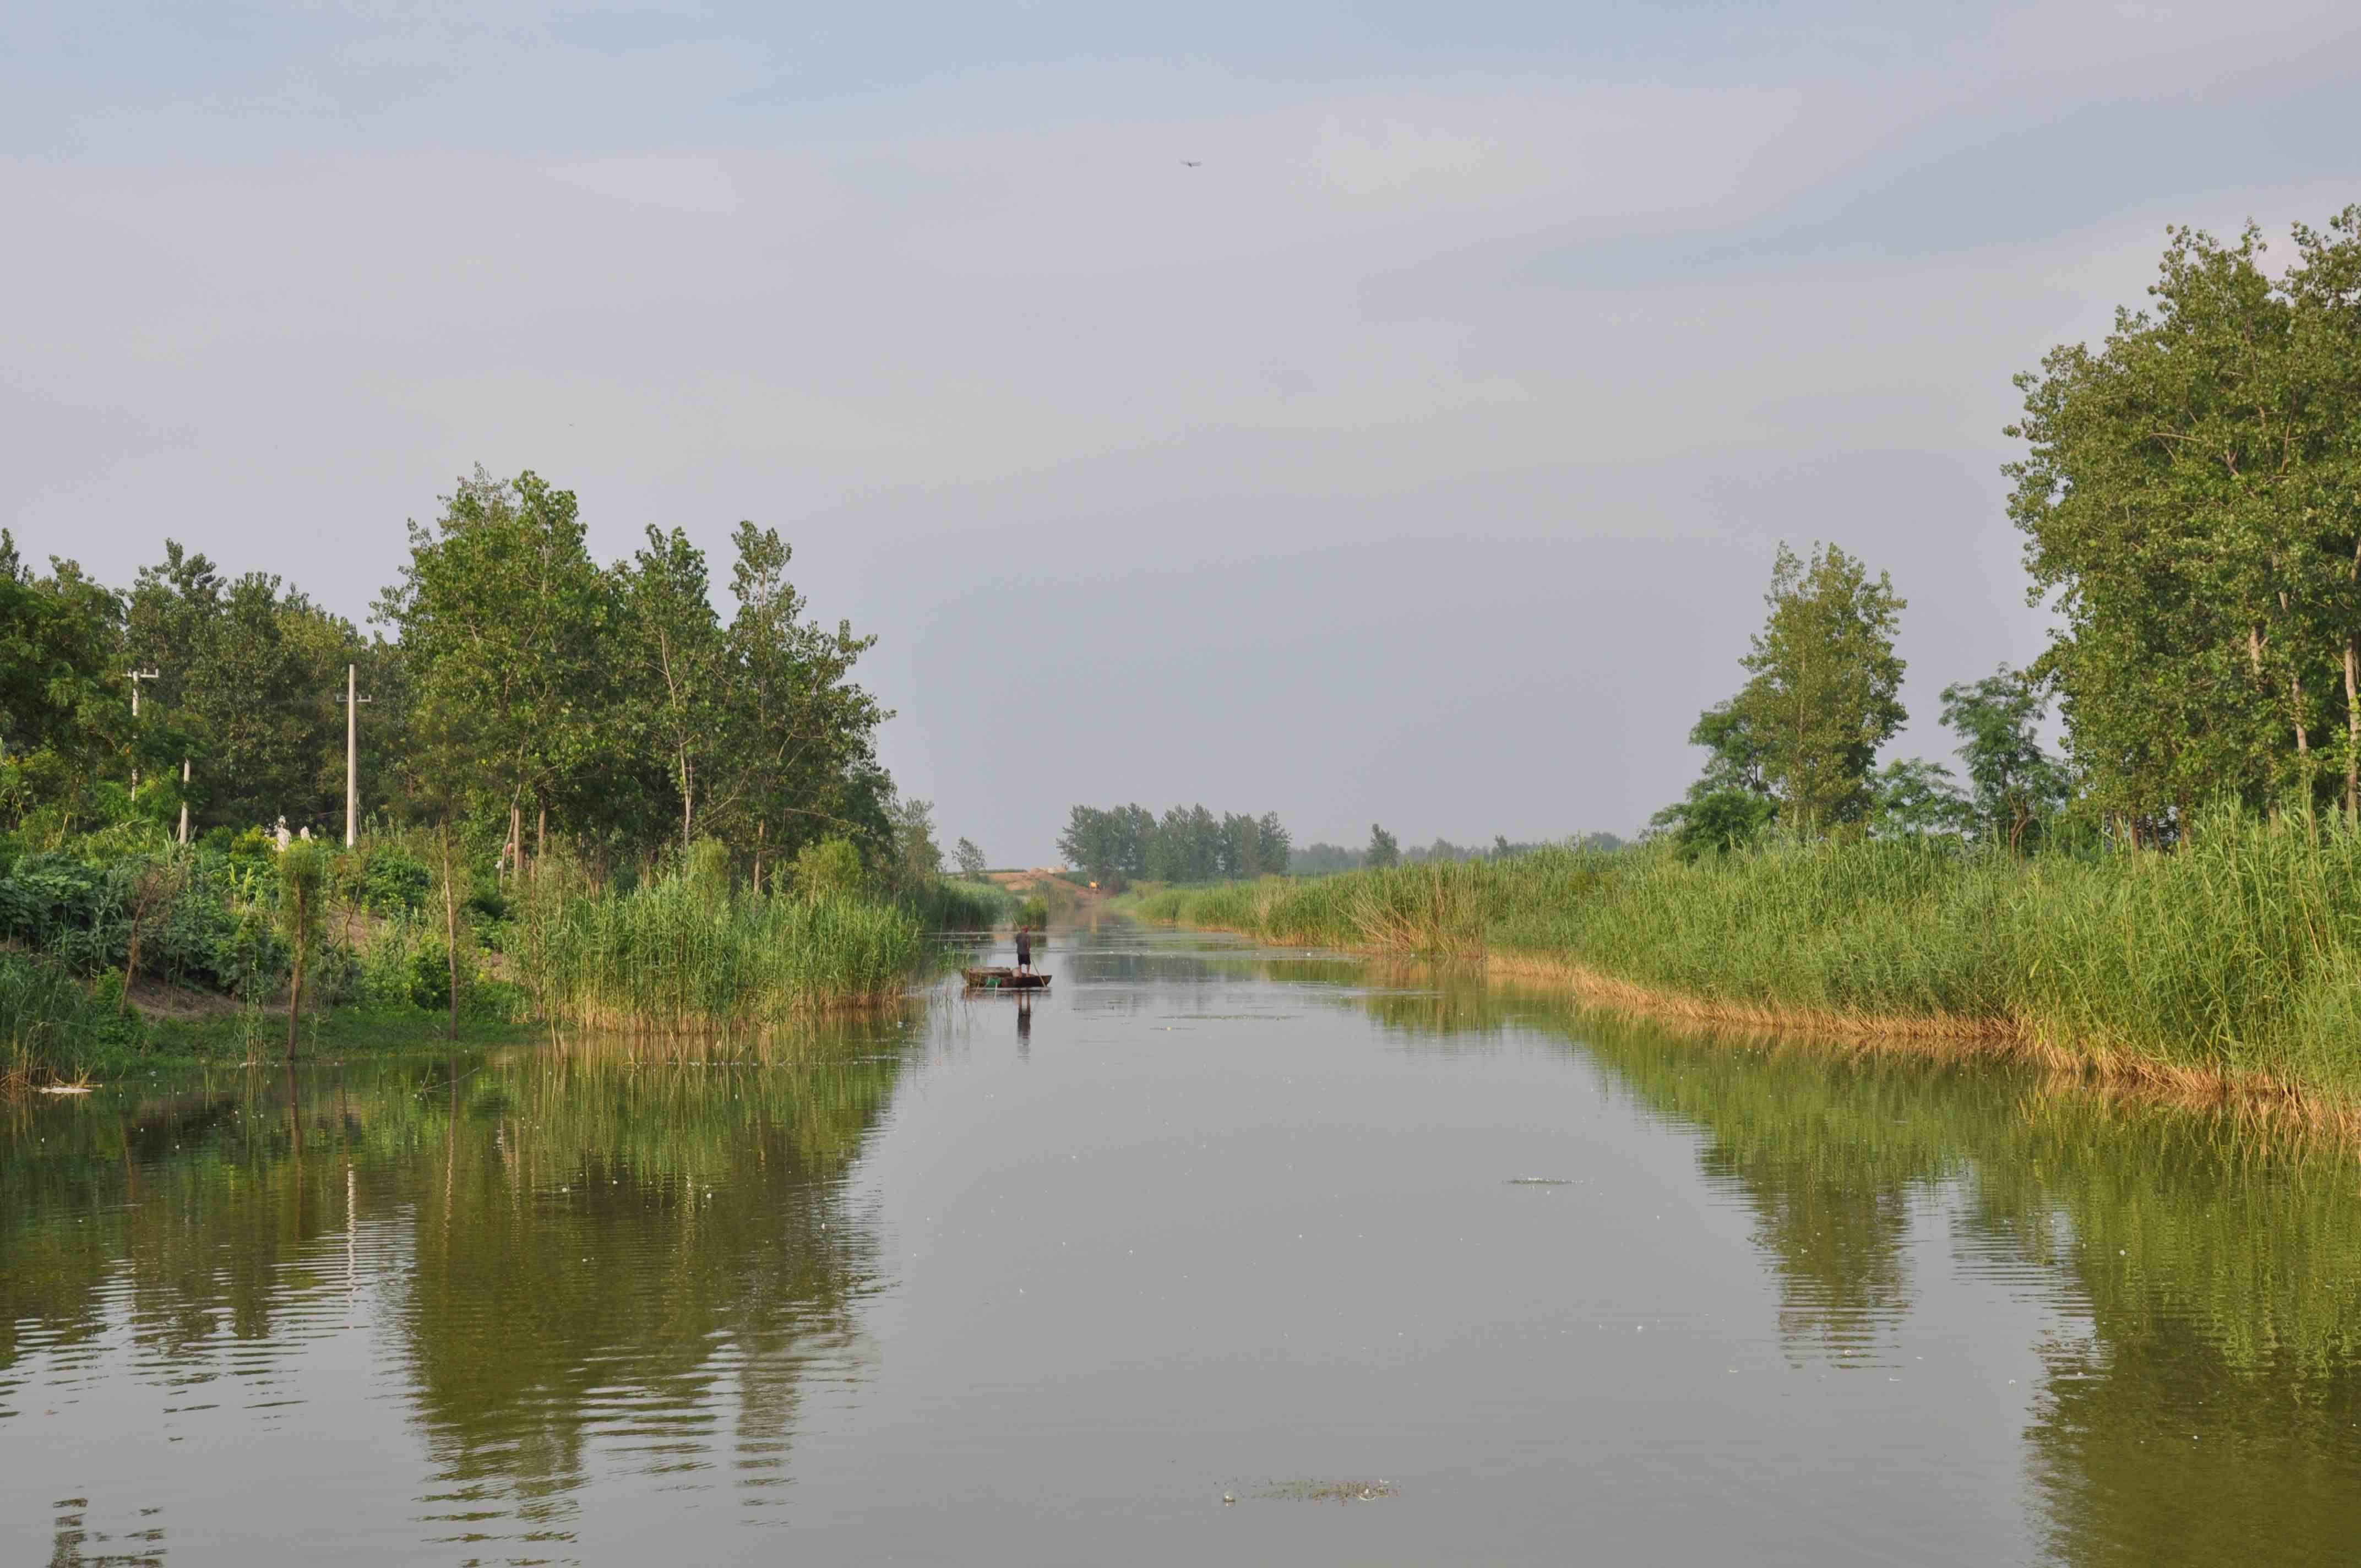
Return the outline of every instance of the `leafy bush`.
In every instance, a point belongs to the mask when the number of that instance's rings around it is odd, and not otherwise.
[[[339,857],[336,865],[336,885],[339,895],[375,915],[391,915],[416,912],[426,905],[434,885],[432,871],[425,863],[401,848],[390,845],[370,845]]]
[[[807,900],[858,895],[865,886],[866,877],[857,848],[848,839],[833,838],[805,846],[794,861],[794,886]]]

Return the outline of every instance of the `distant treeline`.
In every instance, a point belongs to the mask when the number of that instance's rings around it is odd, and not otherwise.
[[[1167,809],[1160,817],[1137,803],[1105,809],[1075,805],[1057,845],[1068,862],[1105,886],[1118,887],[1134,881],[1195,882],[1255,877],[1290,868],[1290,839],[1274,812],[1257,817],[1230,812],[1217,817],[1202,805]]]
[[[1558,842],[1515,842],[1498,835],[1490,846],[1460,845],[1440,837],[1430,845],[1400,850],[1393,836],[1373,823],[1371,846],[1358,850],[1321,841],[1295,849],[1288,869],[1295,875],[1315,875],[1376,868],[1400,863],[1451,863],[1510,859],[1546,848],[1565,847],[1608,850],[1622,848],[1626,841],[1613,833],[1600,832],[1580,835]]]
[[[1401,850],[1394,835],[1374,823],[1368,846],[1356,850],[1323,842],[1296,848],[1274,812],[1254,817],[1232,812],[1217,817],[1202,805],[1170,808],[1160,816],[1134,803],[1106,809],[1075,805],[1057,845],[1068,862],[1104,887],[1118,889],[1136,881],[1190,883],[1248,879],[1269,874],[1315,875],[1411,863],[1504,860],[1549,846],[1615,850],[1625,841],[1610,832],[1582,835],[1557,845],[1515,842],[1498,835],[1490,847],[1463,846],[1439,837],[1432,845]]]

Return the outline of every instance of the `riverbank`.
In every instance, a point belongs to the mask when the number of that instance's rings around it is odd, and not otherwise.
[[[930,932],[986,928],[1015,914],[1017,901],[999,889],[939,881],[893,899],[859,885],[808,893],[755,894],[708,862],[618,889],[555,857],[505,894],[477,895],[451,917],[430,905],[420,867],[406,899],[385,908],[358,898],[339,905],[312,963],[294,1047],[301,1058],[445,1049],[450,1045],[452,978],[457,977],[459,1044],[511,1044],[561,1029],[705,1036],[755,1034],[826,1014],[888,1007],[946,961]],[[282,1059],[288,1051],[287,953],[277,934],[271,883],[201,853],[174,878],[167,916],[148,921],[148,967],[124,990],[138,935],[118,899],[57,900],[62,911],[0,948],[0,1092],[108,1077],[137,1069]],[[68,865],[95,888],[132,880],[117,869]],[[0,876],[0,905],[23,890]],[[445,945],[454,927],[461,942],[456,965]],[[44,867],[49,884],[71,881]]]
[[[1930,1054],[2023,1058],[2107,1080],[2277,1102],[2310,1117],[2353,1118],[2361,1095],[2361,833],[2213,816],[2174,851],[2017,860],[1911,840],[1771,848],[1686,862],[1662,847],[1603,853],[1552,850],[1506,861],[1423,866],[1129,895],[1120,906],[1145,919],[1238,932],[1269,941],[1456,961],[1565,986],[1603,1005],[1733,1025],[1876,1040]]]

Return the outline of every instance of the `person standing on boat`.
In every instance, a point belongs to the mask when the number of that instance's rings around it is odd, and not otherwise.
[[[1032,955],[1032,937],[1028,925],[1021,923],[1015,935],[1017,971],[1021,974],[1030,974]]]

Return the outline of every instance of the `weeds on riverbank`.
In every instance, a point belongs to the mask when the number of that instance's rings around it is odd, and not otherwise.
[[[1664,850],[1547,851],[1504,861],[1433,865],[1150,894],[1133,905],[1143,917],[1243,931],[1269,940],[1454,958],[1479,955],[1549,969],[1620,1000],[1765,1025],[1903,1031],[1973,1045],[2032,1050],[2133,1076],[2273,1080],[2296,1089],[2361,1092],[2361,834],[2325,821],[2262,821],[2227,811],[2202,817],[2175,850],[2029,859],[1915,839],[1771,847],[1687,862]]]
[[[97,998],[60,962],[22,954],[0,951],[0,1091],[22,1090],[41,1080],[76,1077],[111,1030],[118,1027],[119,987],[112,1007],[105,998]]]

